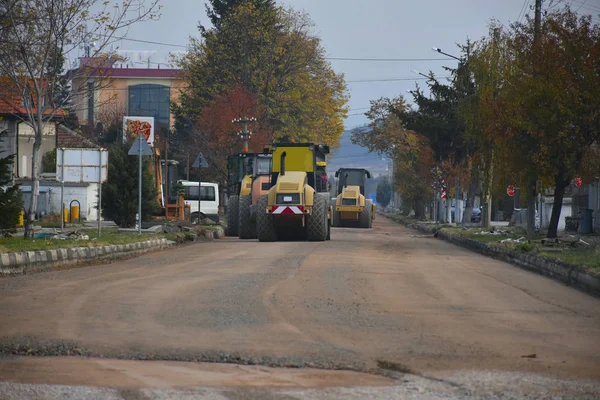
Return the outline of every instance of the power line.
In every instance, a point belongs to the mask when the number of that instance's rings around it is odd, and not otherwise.
[[[587,0],[584,0],[582,4],[581,2],[581,5],[577,8],[576,12],[577,12],[586,4]]]
[[[119,37],[113,36],[114,39],[119,40],[123,40],[128,41],[135,42],[165,46],[174,47],[185,48],[189,47],[187,45],[183,45],[170,43],[161,42],[145,40],[129,38],[125,37]],[[105,36],[107,35],[102,35]]]
[[[452,58],[354,58],[332,57],[324,57],[328,60],[343,61],[356,61],[379,62],[411,62],[432,61],[445,61],[452,60]]]
[[[353,80],[349,80],[345,82],[347,83],[356,83],[377,82],[384,82],[405,81],[426,80],[427,80],[431,79],[428,77],[412,77],[408,78],[389,78],[375,79]],[[440,77],[436,77],[436,79],[441,78],[449,78],[449,76],[444,76]]]
[[[433,61],[444,61],[453,60],[450,58],[365,58],[343,57],[324,57],[328,60],[341,61],[353,61],[376,62],[410,62]],[[188,46],[184,45],[169,43],[145,40],[131,38],[125,37],[116,37],[115,35],[114,39],[135,42],[165,46],[183,48],[188,48]]]
[[[526,10],[529,5],[529,0],[524,0],[523,4],[519,13],[519,15],[517,19],[517,22],[520,22],[522,18],[526,15]]]
[[[577,12],[582,8],[586,9],[587,10],[600,13],[600,7],[596,5],[591,4],[587,4],[587,0],[582,0],[584,1],[580,2],[571,1],[572,4],[579,5],[579,8],[575,11]]]
[[[349,111],[353,111],[366,110],[370,109],[372,107],[363,107],[359,108],[353,108],[349,109]]]

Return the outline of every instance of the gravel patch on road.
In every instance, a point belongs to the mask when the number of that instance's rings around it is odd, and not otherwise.
[[[77,356],[131,360],[148,360],[220,363],[247,365],[258,365],[270,367],[291,368],[312,368],[328,370],[344,370],[389,375],[385,369],[378,370],[368,369],[363,362],[349,363],[339,363],[326,357],[294,357],[290,356],[280,357],[247,355],[238,352],[218,351],[210,351],[196,352],[184,350],[160,349],[154,352],[149,352],[144,349],[130,349],[88,348],[75,341],[59,340],[44,340],[27,337],[20,338],[0,339],[0,357],[23,356]]]
[[[152,388],[132,389],[34,384],[0,383],[0,398],[7,400],[33,399],[40,400],[86,399],[99,400],[229,400],[332,400],[336,399],[353,400],[365,399],[378,400],[400,399],[413,400],[464,400],[468,399],[497,400],[527,399],[532,400],[594,400],[598,398],[597,386],[580,382],[571,382],[568,387],[560,387],[565,383],[559,383],[541,377],[517,374],[492,372],[473,373],[469,372],[462,375],[464,387],[456,387],[418,377],[412,377],[395,386],[369,387],[344,387],[320,389],[236,388],[215,388],[201,387],[186,389],[158,389]]]

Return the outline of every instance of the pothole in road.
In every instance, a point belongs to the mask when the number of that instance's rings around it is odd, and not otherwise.
[[[415,372],[408,367],[400,363],[384,360],[377,360],[377,364],[380,369],[407,374],[415,375],[419,375],[419,374]]]
[[[33,358],[64,357],[124,360],[134,361],[183,362],[214,364],[228,364],[253,367],[264,367],[290,370],[311,369],[328,371],[365,374],[388,379],[396,384],[402,384],[410,381],[408,375],[445,384],[455,388],[461,386],[451,382],[426,376],[401,363],[387,360],[376,360],[377,367],[369,367],[363,362],[336,361],[325,357],[278,357],[247,355],[233,352],[219,351],[199,351],[164,349],[160,349],[154,352],[139,350],[119,350],[111,348],[87,348],[74,341],[56,340],[39,340],[20,337],[19,340],[5,338],[0,341],[0,358],[9,359],[21,356],[29,356]]]
[[[121,360],[159,361],[172,361],[206,363],[234,364],[246,366],[261,366],[275,368],[290,368],[294,369],[305,368],[339,371],[346,371],[364,373],[394,378],[381,368],[369,368],[363,361],[348,361],[347,356],[336,360],[325,357],[277,356],[270,356],[248,355],[235,352],[219,351],[202,351],[178,349],[158,349],[152,352],[145,349],[120,349],[101,347],[85,347],[76,341],[37,339],[29,337],[19,337],[0,340],[0,357],[8,358],[16,356],[51,357],[63,357],[68,356],[98,358],[107,358]]]

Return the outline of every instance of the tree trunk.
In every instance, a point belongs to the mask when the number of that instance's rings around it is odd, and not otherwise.
[[[535,228],[535,221],[536,199],[536,185],[537,177],[531,177],[528,179],[527,194],[528,197],[527,201],[528,205],[527,212],[527,236],[531,238],[536,235]]]
[[[467,225],[471,223],[472,212],[474,204],[474,199],[479,187],[479,176],[475,166],[471,167],[471,177],[469,185],[467,192],[467,197],[465,207],[462,218],[461,225]]]
[[[33,223],[36,217],[39,194],[39,150],[41,146],[43,127],[43,122],[40,117],[35,123],[34,128],[35,138],[32,151],[32,164],[31,177],[32,181],[31,192],[31,197],[26,220],[25,223],[24,238],[33,238]]]
[[[553,204],[550,222],[547,235],[547,238],[555,238],[557,237],[559,221],[563,203],[565,191],[569,181],[565,181],[562,176],[556,176],[555,179],[554,202]]]
[[[420,220],[424,220],[425,218],[425,212],[424,203],[422,199],[421,198],[417,198],[416,200],[415,198],[415,218],[419,219]]]

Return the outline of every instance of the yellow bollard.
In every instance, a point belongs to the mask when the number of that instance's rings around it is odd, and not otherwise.
[[[25,226],[24,225],[24,212],[22,209],[19,215],[19,221],[17,225],[19,227]]]
[[[72,205],[74,206],[71,206],[71,222],[74,222],[75,220],[79,220],[80,207],[76,205]]]
[[[69,209],[65,207],[63,210],[63,217],[64,223],[68,223],[69,217]]]

